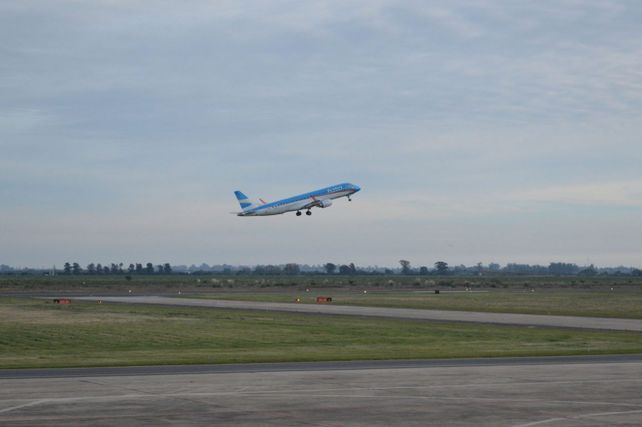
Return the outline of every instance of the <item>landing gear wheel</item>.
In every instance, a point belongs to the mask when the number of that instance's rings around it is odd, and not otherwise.
[[[352,201],[351,200],[350,196],[347,196],[348,201]]]
[[[301,216],[301,212],[299,211],[297,211],[296,214],[296,216]]]
[[[307,212],[306,210],[306,215],[310,216],[311,214],[312,216],[312,213],[309,209]]]

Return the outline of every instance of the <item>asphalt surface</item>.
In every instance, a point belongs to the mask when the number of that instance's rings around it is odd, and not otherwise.
[[[351,306],[327,304],[307,304],[255,302],[178,298],[155,296],[92,296],[90,297],[75,297],[74,299],[83,300],[125,303],[150,304],[236,309],[290,312],[318,314],[363,316],[435,321],[464,322],[549,327],[580,328],[585,329],[608,330],[642,331],[642,319],[627,319],[584,317],[477,312],[371,307]]]
[[[108,367],[64,368],[0,369],[0,379],[68,378],[73,377],[121,376],[154,375],[218,374],[235,373],[311,371],[386,369],[489,366],[536,365],[607,363],[642,363],[642,354],[626,354],[622,355],[551,356],[479,358],[445,359],[340,361],[308,362],[253,363],[237,364],[171,365]]]
[[[74,374],[69,370],[41,370],[47,372],[59,371],[57,375],[35,375],[29,370],[9,379],[4,370],[0,378],[0,426],[101,426],[124,425],[162,426],[257,426],[423,426],[427,425],[452,426],[629,426],[642,424],[642,356],[586,357],[505,359],[470,359],[443,361],[406,361],[248,365],[231,365],[209,368],[201,366],[191,371],[183,367],[141,367],[119,373],[112,368],[108,375],[92,368]]]

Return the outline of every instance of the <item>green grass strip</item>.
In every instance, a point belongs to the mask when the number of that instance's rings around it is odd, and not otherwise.
[[[605,332],[559,329],[413,321],[335,316],[325,316],[183,307],[173,307],[75,302],[68,306],[58,306],[44,301],[21,299],[0,298],[0,368],[96,366],[301,361],[517,356],[625,353],[642,353],[642,334],[630,332]]]

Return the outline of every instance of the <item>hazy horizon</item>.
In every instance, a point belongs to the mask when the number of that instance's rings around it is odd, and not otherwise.
[[[443,260],[452,265],[482,262],[544,264],[555,261],[604,266],[642,266],[642,4],[634,1],[547,1],[524,3],[505,1],[401,2],[379,0],[312,3],[286,2],[180,2],[97,1],[7,2],[0,4],[0,192],[0,264],[40,266],[142,259],[188,265],[190,260],[234,264],[353,262],[358,265],[395,266],[400,258],[419,266]],[[242,218],[229,214],[240,209],[232,191],[240,190],[252,197],[274,200],[348,180],[363,188],[350,203],[343,199],[326,209],[315,209],[312,216]]]
[[[282,267],[290,263],[284,262],[269,264],[235,264],[198,262],[180,263],[174,263],[163,261],[152,262],[148,260],[131,262],[115,261],[102,262],[94,260],[87,264],[78,263],[83,272],[87,271],[88,264],[99,265],[109,267],[113,264],[119,265],[121,262],[124,272],[128,269],[130,265],[140,264],[144,267],[149,261],[155,268],[168,262],[173,269],[187,270],[191,271],[201,269],[208,271],[217,271],[224,267],[229,267],[233,269],[250,268],[261,266],[275,266]],[[580,269],[593,267],[598,270],[613,270],[640,269],[635,265],[603,265],[568,263],[562,260],[555,260],[543,264],[525,263],[494,263],[482,264],[482,269],[489,269],[491,264],[497,264],[501,270],[511,265],[516,266],[529,266],[534,268],[539,267],[547,268],[549,265],[558,263],[574,265]],[[21,266],[13,266],[0,263],[0,272],[4,272],[1,268],[8,267],[16,271],[27,270],[52,270],[63,271],[65,263],[46,266],[25,265]],[[357,268],[366,271],[389,269],[395,271],[401,270],[400,263],[395,265],[355,264]],[[350,261],[331,260],[323,262],[311,263],[293,263],[302,267],[323,269],[325,264],[329,262],[334,264],[338,267],[342,265],[351,265]],[[431,271],[435,269],[435,262],[415,264],[410,263],[410,269],[417,271],[422,267],[426,267]],[[470,268],[476,268],[478,264],[453,264],[446,262],[450,269],[456,269],[461,267]],[[76,261],[67,260],[71,265]]]

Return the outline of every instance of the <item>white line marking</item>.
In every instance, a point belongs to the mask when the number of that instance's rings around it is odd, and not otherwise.
[[[562,421],[574,419],[582,419],[587,418],[607,416],[614,415],[622,415],[638,413],[642,413],[642,410],[632,410],[630,411],[604,412],[577,415],[573,415],[565,417],[560,417],[547,419],[513,426],[514,427],[530,427],[532,426],[546,424],[557,421]]]
[[[307,390],[302,390],[282,392],[273,390],[269,391],[246,391],[242,390],[226,392],[202,392],[170,393],[164,394],[144,393],[115,395],[54,398],[39,399],[22,404],[2,409],[0,413],[5,413],[27,407],[50,403],[60,403],[121,400],[126,399],[170,398],[229,396],[241,395],[250,396],[300,396],[303,392],[309,397],[338,398],[362,398],[411,399],[451,401],[511,402],[567,403],[574,404],[594,405],[599,404],[604,405],[640,407],[642,404],[633,404],[609,402],[575,401],[548,400],[536,399],[509,399],[474,397],[453,397],[406,395],[393,396],[389,395],[365,394],[353,394],[354,391],[365,392],[369,391],[373,392],[391,389],[399,389],[399,387],[390,387],[388,388],[362,388]],[[641,410],[618,412],[608,412],[584,415],[579,417],[597,416],[633,412],[642,412]],[[523,427],[551,422],[551,419],[518,426]],[[337,394],[333,391],[343,391],[349,394]]]
[[[631,411],[607,412],[597,413],[588,414],[576,416],[573,418],[584,418],[597,417],[615,415],[619,415],[637,413],[642,413],[642,410],[633,410]]]
[[[42,403],[48,399],[40,399],[38,400],[29,402],[24,404],[6,408],[0,410],[0,413],[4,413],[19,409],[26,407],[38,405],[38,404]]]
[[[537,421],[524,424],[520,424],[512,427],[529,427],[544,424],[551,423],[551,422],[567,420],[569,418],[556,417],[558,418],[553,418]]]

